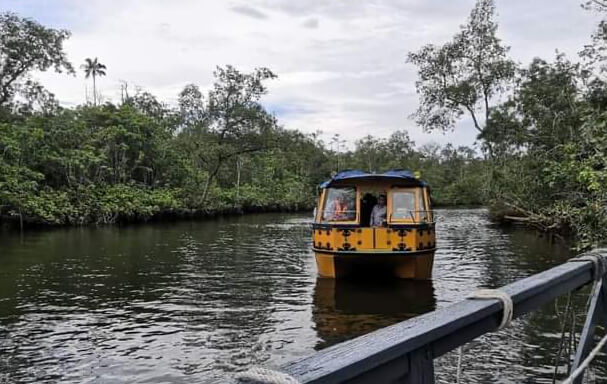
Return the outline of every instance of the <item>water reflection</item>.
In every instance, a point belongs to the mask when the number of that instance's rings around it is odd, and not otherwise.
[[[317,334],[321,340],[314,346],[317,350],[370,332],[433,310],[436,306],[436,300],[432,281],[414,281],[394,279],[384,280],[339,280],[318,278],[315,285],[314,296],[313,320]]]

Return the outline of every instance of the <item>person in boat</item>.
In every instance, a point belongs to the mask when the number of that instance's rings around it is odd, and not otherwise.
[[[342,193],[333,201],[333,205],[332,209],[331,218],[332,221],[342,221],[353,220],[355,211],[353,206],[354,200],[346,193]]]
[[[382,194],[379,196],[377,204],[373,208],[371,213],[370,226],[373,227],[377,227],[384,226],[386,222],[386,196]]]

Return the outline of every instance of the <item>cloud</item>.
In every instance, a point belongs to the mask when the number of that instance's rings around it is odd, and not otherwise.
[[[268,83],[269,91],[263,101],[277,116],[283,126],[308,132],[324,131],[327,138],[338,132],[351,142],[367,134],[387,136],[398,129],[407,129],[418,145],[433,141],[458,145],[475,143],[476,132],[468,120],[462,120],[454,132],[426,134],[407,117],[417,109],[418,97],[415,92],[416,68],[404,62],[408,51],[416,50],[426,43],[442,43],[449,40],[467,18],[475,0],[446,1],[442,0],[252,0],[214,1],[180,0],[178,7],[164,0],[61,0],[45,2],[38,0],[7,0],[9,9],[57,27],[70,29],[73,33],[66,46],[69,57],[77,68],[86,57],[96,57],[108,67],[106,77],[98,79],[98,87],[106,98],[119,100],[120,80],[128,81],[131,89],[139,85],[167,102],[174,103],[180,90],[188,83],[198,84],[204,92],[213,83],[212,73],[216,66],[230,64],[244,71],[263,66],[275,72],[280,77]],[[512,58],[525,64],[535,56],[552,59],[557,48],[571,57],[587,42],[596,24],[598,16],[581,9],[577,1],[515,1],[497,0],[500,26],[498,34],[511,48]],[[64,104],[83,102],[86,87],[92,87],[80,72],[77,77],[45,73],[37,76]]]
[[[315,29],[318,28],[319,23],[317,18],[310,18],[308,19],[302,23],[302,26],[305,28]]]
[[[231,8],[231,10],[237,13],[239,13],[246,16],[258,19],[267,19],[268,17],[266,14],[254,8],[244,5],[240,5],[242,6],[235,6]]]

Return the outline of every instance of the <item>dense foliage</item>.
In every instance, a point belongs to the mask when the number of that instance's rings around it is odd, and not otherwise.
[[[106,104],[99,106],[86,105],[73,109],[60,109],[53,115],[14,115],[0,122],[0,201],[3,217],[23,218],[26,222],[57,224],[111,223],[120,220],[140,220],[162,213],[185,215],[198,211],[231,209],[288,209],[311,208],[315,197],[315,186],[336,169],[338,155],[343,167],[377,170],[405,167],[424,171],[425,176],[435,187],[436,202],[451,204],[478,204],[482,201],[475,172],[482,172],[483,164],[470,149],[432,146],[416,151],[405,132],[400,132],[385,140],[368,138],[357,143],[355,150],[338,154],[327,149],[316,136],[283,129],[275,125],[273,116],[264,114],[264,125],[255,125],[251,132],[244,128],[226,135],[198,125],[186,123],[178,110],[165,109],[159,118],[138,104],[136,97],[120,105]]]
[[[180,117],[168,109],[160,119],[144,112],[136,102],[131,100],[123,105],[83,106],[73,109],[62,109],[53,115],[14,116],[0,123],[0,201],[3,215],[23,218],[27,221],[56,224],[111,223],[118,220],[147,218],[159,213],[185,214],[192,210],[216,210],[230,207],[251,208],[288,208],[309,207],[313,198],[313,177],[319,178],[324,161],[315,164],[307,158],[322,158],[325,154],[310,137],[273,127],[271,138],[266,138],[264,150],[240,152],[230,157],[234,143],[224,145],[203,140],[211,133],[207,130],[197,132],[186,128],[176,131]],[[205,160],[206,155],[213,159],[222,159],[220,164]],[[245,137],[246,143],[251,143],[251,137]],[[215,172],[211,179],[209,167]],[[209,198],[205,199],[207,189]]]
[[[496,217],[509,221],[523,222],[543,229],[573,234],[579,249],[604,243],[607,239],[607,85],[605,75],[607,68],[607,25],[605,21],[599,23],[597,31],[581,52],[579,62],[573,62],[560,53],[551,62],[537,57],[526,67],[514,68],[506,57],[507,47],[501,47],[496,35],[497,25],[493,19],[495,8],[492,0],[478,0],[469,20],[454,40],[441,47],[428,46],[409,57],[419,68],[418,90],[421,102],[418,114],[427,129],[455,127],[455,119],[468,112],[478,130],[488,162],[486,175],[487,199]],[[460,36],[475,30],[477,40],[488,42],[488,54],[476,44],[465,42]],[[585,8],[601,12],[607,11],[607,4],[601,0],[591,0],[584,4]],[[475,60],[463,60],[467,52],[476,52]],[[484,112],[485,117],[481,124],[477,122],[479,109]],[[429,67],[441,69],[433,75],[429,75]],[[428,118],[442,123],[427,125]],[[497,90],[500,97],[492,97]],[[483,87],[484,78],[488,87]]]
[[[32,20],[21,18],[11,13],[0,14],[0,106],[6,106],[12,104],[16,96],[25,97],[30,103],[21,103],[21,107],[27,107],[32,108],[34,102],[43,110],[49,107],[48,99],[52,97],[35,80],[30,77],[30,73],[35,70],[44,71],[52,68],[58,72],[74,73],[73,67],[68,60],[63,48],[63,42],[70,36],[69,31],[47,28]]]
[[[434,204],[440,206],[465,205],[481,205],[486,201],[487,193],[487,187],[485,183],[488,166],[487,162],[479,158],[474,150],[468,147],[460,147],[456,148],[449,144],[443,147],[433,144],[426,144],[417,149],[410,139],[406,131],[397,131],[386,139],[368,136],[357,141],[353,151],[340,154],[339,164],[346,168],[359,169],[371,172],[379,172],[391,169],[407,169],[420,171],[424,180],[432,187]],[[337,163],[337,159],[332,160]]]
[[[338,169],[353,168],[380,171],[390,168],[409,168],[422,171],[435,188],[436,202],[446,204],[479,204],[484,200],[482,176],[486,165],[468,148],[427,146],[417,150],[405,131],[397,132],[387,139],[367,137],[357,142],[353,150],[330,149],[314,134],[305,134],[280,127],[275,117],[263,107],[262,98],[266,91],[265,83],[276,77],[270,70],[263,68],[245,74],[230,66],[216,69],[214,84],[205,96],[195,84],[187,85],[179,95],[178,106],[167,106],[145,91],[130,96],[124,87],[122,100],[116,104],[108,102],[98,105],[95,88],[93,101],[74,108],[61,108],[51,93],[30,78],[30,71],[50,68],[75,73],[63,50],[63,43],[70,33],[52,29],[12,14],[0,16],[3,43],[0,54],[0,218],[22,223],[61,224],[112,223],[118,221],[143,220],[160,215],[183,216],[239,210],[292,209],[311,209],[315,199],[316,185]],[[96,77],[105,74],[106,68],[94,58],[82,66],[86,76]]]

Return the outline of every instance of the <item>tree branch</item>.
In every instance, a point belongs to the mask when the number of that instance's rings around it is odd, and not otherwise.
[[[476,128],[479,133],[483,133],[484,131],[479,125],[479,124],[473,109],[469,106],[468,105],[464,105],[464,106],[469,112],[473,120],[475,128]]]

